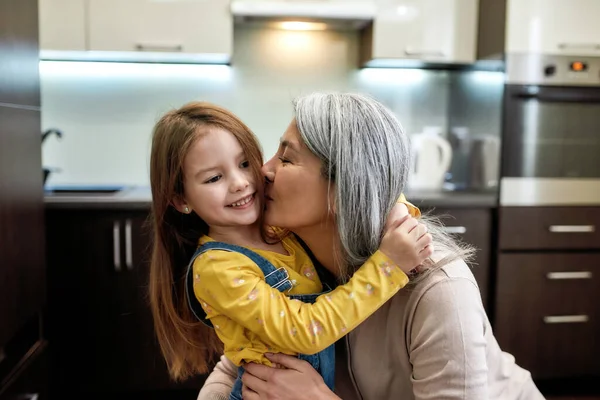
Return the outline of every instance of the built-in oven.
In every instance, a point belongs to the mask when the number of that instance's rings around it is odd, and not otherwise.
[[[600,58],[588,57],[525,55],[507,55],[507,71],[503,107],[503,115],[500,196],[500,206],[568,205],[600,204]]]

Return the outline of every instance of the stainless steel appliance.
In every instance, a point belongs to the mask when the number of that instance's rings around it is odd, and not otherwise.
[[[507,56],[507,79],[504,98],[503,123],[503,135],[501,163],[500,206],[572,205],[600,204],[600,57],[557,56],[513,54]]]

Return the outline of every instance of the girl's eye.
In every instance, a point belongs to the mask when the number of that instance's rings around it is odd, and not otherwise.
[[[206,181],[205,183],[213,183],[218,181],[222,178],[220,177],[222,176],[218,175],[216,176],[215,176]]]
[[[292,163],[287,159],[285,158],[280,156],[281,157],[278,157],[281,163],[285,164]]]
[[[248,161],[243,161],[240,165],[241,168],[248,168],[250,166]]]

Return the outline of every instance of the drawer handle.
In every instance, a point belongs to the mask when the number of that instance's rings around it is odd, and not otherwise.
[[[464,234],[467,232],[467,228],[463,226],[444,226],[443,229],[446,233],[453,234]]]
[[[595,225],[551,225],[548,230],[553,233],[591,233],[595,232]]]
[[[564,315],[562,316],[546,316],[542,318],[546,324],[555,324],[576,323],[585,323],[589,321],[589,315]]]
[[[3,348],[0,348],[0,363],[5,360],[6,356],[6,354]]]
[[[561,43],[556,47],[563,50],[571,48],[574,49],[585,49],[596,50],[600,50],[600,44],[590,43]]]
[[[133,270],[132,242],[132,223],[131,219],[127,219],[125,223],[125,250],[126,266],[128,270]]]
[[[136,44],[135,47],[137,51],[142,51],[165,52],[182,52],[183,50],[183,46],[181,45],[161,45],[141,44]]]
[[[118,221],[114,221],[113,228],[113,259],[114,267],[115,271],[120,272],[121,270],[120,247],[120,224]]]
[[[404,53],[407,56],[428,57],[428,56],[437,57],[445,57],[445,53],[442,51],[438,51],[434,50],[432,51],[426,51],[412,50],[409,48],[405,48]]]
[[[585,279],[592,279],[592,272],[586,271],[580,271],[578,272],[551,272],[546,275],[548,280],[564,280]]]

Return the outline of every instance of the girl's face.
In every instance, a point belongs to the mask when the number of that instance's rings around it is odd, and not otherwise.
[[[267,180],[265,191],[265,222],[269,225],[288,229],[297,233],[303,229],[325,224],[333,220],[332,214],[329,210],[329,204],[334,204],[328,200],[333,197],[335,189],[321,173],[321,161],[304,144],[297,129],[294,119],[282,136],[278,152],[261,168]]]
[[[219,128],[211,127],[198,137],[191,147],[184,160],[183,166],[184,176],[184,202],[190,208],[213,229],[217,227],[226,228],[253,224],[258,220],[261,209],[261,196],[256,196],[258,189],[263,186],[256,184],[254,176],[244,153],[237,139],[228,131]]]

